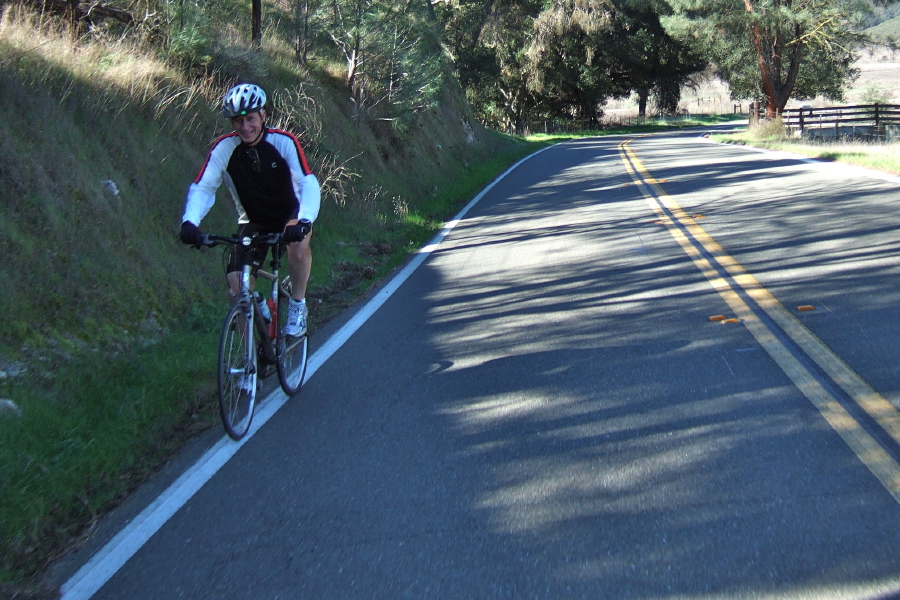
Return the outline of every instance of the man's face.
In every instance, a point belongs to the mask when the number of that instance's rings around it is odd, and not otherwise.
[[[234,129],[244,143],[252,145],[259,140],[264,122],[264,116],[262,112],[258,112],[242,116],[233,117],[231,121]]]

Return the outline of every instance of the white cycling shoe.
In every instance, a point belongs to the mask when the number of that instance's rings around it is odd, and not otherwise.
[[[287,321],[282,332],[287,336],[298,337],[304,335],[307,330],[307,324],[308,310],[305,301],[298,301],[291,299],[289,303],[287,315]]]

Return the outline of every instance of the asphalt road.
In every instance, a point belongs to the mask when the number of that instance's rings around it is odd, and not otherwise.
[[[900,596],[900,515],[897,440],[882,425],[900,399],[898,328],[900,206],[896,180],[875,178],[856,170],[711,143],[695,132],[562,143],[523,162],[486,193],[413,273],[280,410],[215,473],[93,596],[98,599],[607,598],[891,598]],[[830,353],[869,387],[882,411],[876,420],[816,356]],[[826,349],[812,351],[765,309],[764,292]],[[716,314],[739,322],[709,321]]]

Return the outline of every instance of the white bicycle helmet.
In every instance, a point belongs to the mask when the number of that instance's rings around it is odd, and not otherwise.
[[[222,111],[223,115],[227,118],[231,118],[257,112],[264,108],[267,99],[264,91],[259,86],[251,84],[241,84],[234,87],[227,92],[223,100]]]

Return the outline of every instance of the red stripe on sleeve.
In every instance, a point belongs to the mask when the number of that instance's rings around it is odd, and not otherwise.
[[[272,133],[282,134],[288,136],[293,142],[299,158],[304,175],[308,175],[312,173],[306,159],[300,143],[297,137],[290,132],[276,129],[270,129]]]
[[[212,154],[215,149],[223,140],[236,136],[237,132],[233,132],[222,136],[215,140],[207,155],[198,175],[195,179],[193,183],[195,184],[199,183],[202,178],[209,163],[210,158]]]

